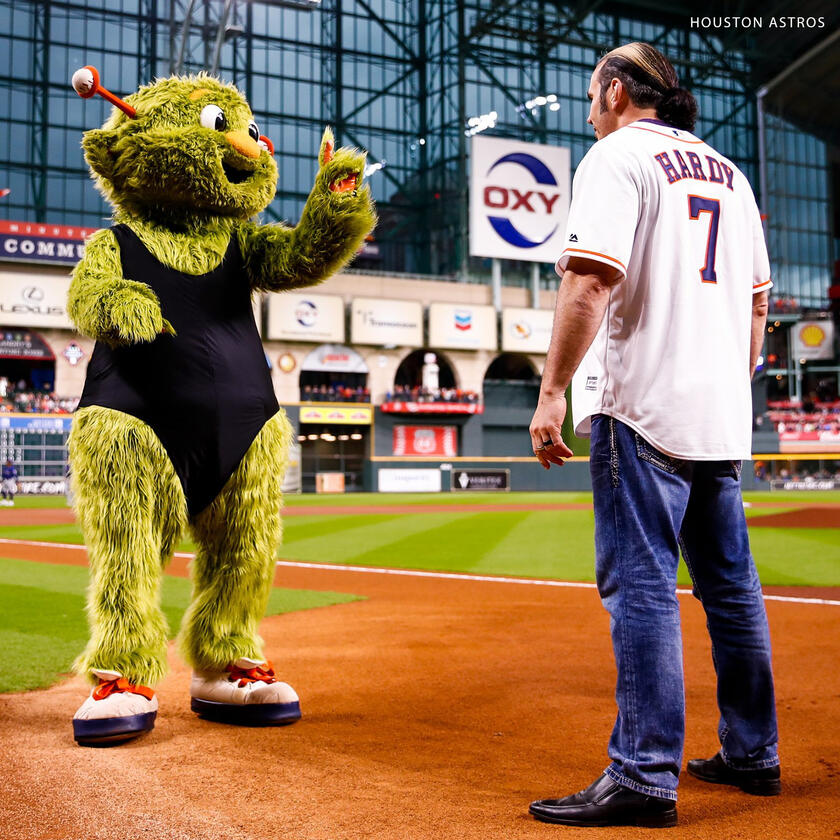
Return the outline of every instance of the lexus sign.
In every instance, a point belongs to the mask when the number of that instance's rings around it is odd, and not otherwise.
[[[570,199],[570,154],[569,149],[476,135],[471,142],[470,217],[470,254],[474,256],[503,258],[554,264],[563,249],[562,245]]]

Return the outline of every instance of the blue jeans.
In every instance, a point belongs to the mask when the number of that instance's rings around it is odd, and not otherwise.
[[[596,577],[601,598],[611,617],[611,633],[618,674],[616,693],[618,716],[607,751],[612,762],[605,772],[617,783],[646,794],[675,800],[684,742],[684,694],[680,611],[675,591],[680,547],[693,581],[695,594],[705,609],[718,685],[719,733],[723,758],[731,766],[748,769],[778,765],[776,717],[768,624],[758,576],[750,552],[740,487],[740,462],[683,461],[660,453],[631,428],[610,416],[598,415],[592,418],[591,467],[595,514]]]

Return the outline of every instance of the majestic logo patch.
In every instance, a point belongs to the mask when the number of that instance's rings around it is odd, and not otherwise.
[[[572,233],[569,237],[568,241],[573,242],[578,242],[578,238],[576,234]]]

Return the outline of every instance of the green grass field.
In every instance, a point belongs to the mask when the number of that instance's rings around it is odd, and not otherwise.
[[[473,512],[458,509],[459,505],[483,503],[509,505],[592,502],[589,493],[509,493],[489,494],[298,496],[287,499],[287,507],[400,506],[411,505],[415,510],[405,513],[287,515],[284,524],[284,540],[278,556],[290,560],[589,581],[593,580],[593,517],[592,510]],[[83,604],[87,575],[85,568],[0,559],[0,691],[14,691],[48,685],[67,669],[87,638]],[[840,586],[840,521],[837,528],[751,528],[752,549],[763,581],[766,585]],[[76,524],[1,527],[0,538],[70,543],[83,542]],[[268,614],[346,602],[354,595],[274,590]],[[188,580],[165,576],[162,605],[172,628],[177,628],[190,593]],[[840,501],[840,493],[815,492],[811,493],[746,493],[747,502],[790,502],[790,509],[812,502]],[[64,499],[20,498],[18,507],[64,507]],[[748,519],[779,512],[785,508],[747,508]],[[20,662],[38,663],[21,678]],[[690,583],[684,566],[680,571],[680,583]],[[186,540],[178,550],[191,552],[194,546]],[[441,512],[426,509],[444,504],[449,510]]]
[[[84,596],[88,578],[87,569],[79,566],[55,565],[0,558],[0,692],[24,691],[48,686],[70,669],[72,661],[85,645],[88,631],[84,611]],[[278,589],[271,592],[267,614],[271,615],[358,600],[357,596],[339,593]],[[161,604],[171,629],[176,632],[189,599],[190,585],[189,580],[166,575],[163,580]]]

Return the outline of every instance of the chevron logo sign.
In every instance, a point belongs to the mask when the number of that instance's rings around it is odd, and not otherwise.
[[[472,325],[472,313],[468,310],[455,310],[454,314],[455,328],[461,331],[467,331],[471,329]]]

